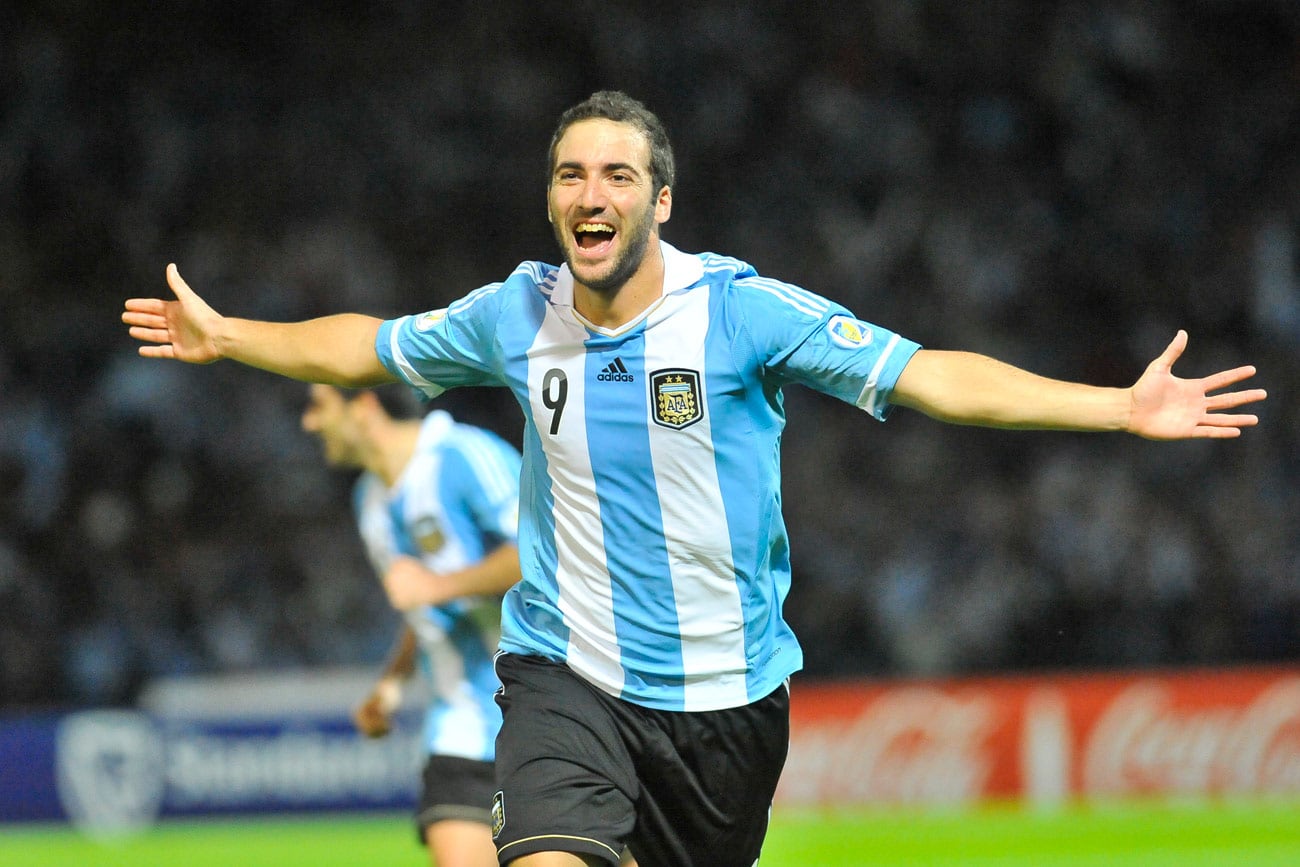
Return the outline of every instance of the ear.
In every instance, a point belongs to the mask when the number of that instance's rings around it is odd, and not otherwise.
[[[654,217],[656,224],[661,224],[667,222],[671,216],[672,202],[672,195],[671,188],[665,185],[659,192],[655,205],[654,212]]]
[[[382,412],[382,406],[378,398],[373,391],[366,390],[362,390],[351,396],[348,402],[367,416],[373,416],[377,413]]]

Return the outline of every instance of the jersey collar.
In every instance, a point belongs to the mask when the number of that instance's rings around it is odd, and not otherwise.
[[[665,266],[663,296],[694,287],[704,277],[703,264],[698,256],[681,252],[671,245],[661,240],[660,247]],[[574,305],[574,282],[572,273],[567,264],[562,264],[556,274],[554,286],[550,295],[550,302],[554,305],[572,309]]]

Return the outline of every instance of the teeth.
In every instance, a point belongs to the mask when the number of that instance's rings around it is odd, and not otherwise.
[[[612,227],[604,224],[582,223],[575,228],[575,232],[590,233],[598,233],[613,234],[614,230]]]

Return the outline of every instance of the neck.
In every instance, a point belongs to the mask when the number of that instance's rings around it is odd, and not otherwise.
[[[603,328],[615,329],[634,320],[663,296],[665,265],[659,239],[652,235],[640,266],[622,285],[606,290],[594,290],[574,279],[574,303],[577,313],[593,325]]]
[[[383,430],[376,433],[373,439],[373,449],[367,464],[367,469],[377,475],[390,488],[394,485],[406,467],[415,451],[420,432],[421,424],[417,421],[403,420],[387,424]]]

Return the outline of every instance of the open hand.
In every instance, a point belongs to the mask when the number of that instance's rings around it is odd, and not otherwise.
[[[1253,366],[1247,365],[1223,371],[1198,379],[1181,379],[1172,374],[1172,366],[1186,348],[1189,335],[1180,329],[1173,340],[1160,356],[1153,360],[1131,390],[1130,432],[1149,439],[1168,440],[1195,438],[1230,438],[1239,436],[1242,428],[1257,425],[1257,415],[1224,412],[1267,398],[1265,390],[1257,388],[1226,392],[1220,390],[1250,378],[1257,372]]]
[[[169,358],[194,363],[210,363],[222,357],[215,341],[215,335],[219,333],[222,317],[201,299],[181,277],[175,264],[169,264],[166,271],[167,282],[176,299],[172,301],[156,298],[133,298],[126,301],[122,321],[128,325],[130,336],[142,342],[138,354],[152,358]]]

